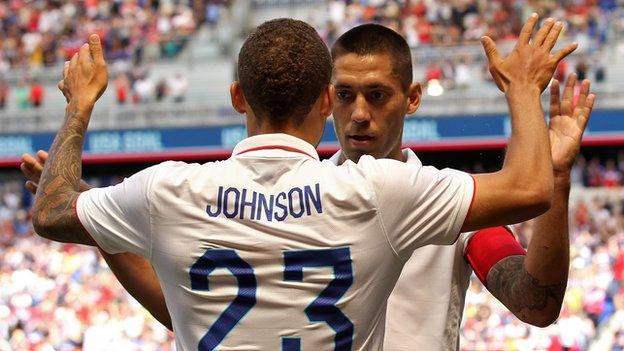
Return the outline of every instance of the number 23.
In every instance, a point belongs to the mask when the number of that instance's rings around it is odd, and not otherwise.
[[[353,275],[350,252],[349,248],[284,251],[284,281],[303,281],[303,267],[333,267],[334,278],[305,309],[308,319],[313,322],[326,322],[336,333],[334,339],[335,343],[334,351],[347,351],[352,349],[352,344],[354,328],[353,324],[336,305],[353,283]],[[254,306],[256,302],[257,283],[253,268],[233,250],[225,249],[209,249],[190,268],[191,289],[196,290],[209,290],[209,283],[208,278],[212,271],[218,268],[225,268],[237,279],[238,287],[238,292],[236,297],[217,319],[200,341],[198,345],[198,351],[210,351],[214,350]],[[282,351],[301,351],[301,343],[300,338],[282,338]]]

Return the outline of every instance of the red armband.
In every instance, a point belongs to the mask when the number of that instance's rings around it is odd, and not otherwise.
[[[469,240],[465,252],[465,256],[471,266],[479,279],[483,284],[487,286],[486,279],[490,270],[496,263],[505,258],[514,255],[526,255],[526,251],[516,240],[509,228],[500,226],[502,227],[489,228],[477,231]]]

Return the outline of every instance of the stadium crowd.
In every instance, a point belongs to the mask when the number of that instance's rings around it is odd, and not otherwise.
[[[425,0],[363,0],[359,1],[341,0],[330,0],[328,6],[328,16],[319,16],[328,20],[318,24],[320,30],[327,42],[331,43],[342,33],[352,27],[365,22],[378,22],[394,29],[404,35],[411,47],[454,45],[479,42],[480,37],[487,35],[496,40],[516,39],[522,25],[531,13],[537,12],[541,18],[553,17],[565,19],[567,23],[566,35],[583,44],[589,44],[589,40],[595,39],[598,46],[605,43],[610,15],[617,7],[617,2],[613,0],[597,0],[564,1],[542,0],[519,1],[499,0],[495,1],[473,0],[453,0],[447,1]]]
[[[476,81],[486,81],[492,79],[482,59],[458,51],[454,54],[436,58],[419,57],[419,48],[426,48],[477,44],[482,36],[487,35],[498,41],[515,41],[522,25],[531,13],[538,12],[541,18],[554,17],[564,19],[566,23],[564,34],[568,39],[579,43],[579,57],[570,62],[563,61],[558,70],[557,78],[561,80],[569,73],[576,72],[580,79],[588,78],[597,83],[605,81],[607,63],[603,48],[608,37],[610,24],[615,22],[618,5],[612,0],[553,1],[549,0],[517,1],[500,0],[496,1],[468,0],[445,1],[425,0],[398,1],[394,0],[369,0],[357,1],[331,0],[327,7],[327,13],[323,13],[313,20],[325,41],[330,45],[344,32],[354,26],[371,21],[381,23],[401,33],[415,52],[417,65],[425,67],[425,74],[415,79],[427,84],[434,80],[446,89],[465,88]]]
[[[91,351],[110,350],[150,350],[163,351],[172,350],[173,336],[153,319],[119,284],[95,249],[74,245],[64,245],[41,239],[33,233],[29,215],[30,195],[24,190],[20,181],[14,180],[0,184],[0,351],[35,350]],[[585,350],[601,326],[615,311],[620,310],[616,317],[623,321],[622,308],[624,304],[624,203],[620,200],[606,200],[600,197],[583,196],[573,201],[570,212],[571,268],[568,287],[561,316],[555,324],[545,329],[531,327],[519,321],[488,293],[475,276],[468,292],[461,336],[461,350]],[[621,350],[624,345],[624,321],[614,329],[613,350]],[[516,227],[521,242],[525,247],[533,233],[531,222]],[[89,179],[90,183],[99,186],[117,183],[120,177]],[[592,190],[576,184],[581,193]]]
[[[0,2],[0,74],[14,69],[51,66],[69,59],[86,40],[89,33],[98,33],[103,40],[107,57],[109,61],[124,60],[139,64],[161,58],[168,58],[176,56],[199,26],[203,24],[212,25],[218,21],[221,10],[228,4],[227,0],[174,1],[139,0],[135,1],[73,0],[68,1],[54,0],[10,0]]]

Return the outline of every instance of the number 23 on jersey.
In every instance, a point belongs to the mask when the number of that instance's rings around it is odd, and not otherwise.
[[[334,249],[300,250],[283,251],[285,281],[304,281],[303,268],[320,267],[332,267],[334,277],[312,302],[303,311],[311,322],[325,322],[335,332],[334,341],[334,351],[350,351],[352,347],[354,328],[353,324],[336,305],[353,283],[352,261],[349,248],[338,248]],[[219,268],[227,269],[237,280],[238,288],[237,296],[210,327],[198,344],[198,351],[212,351],[216,348],[254,306],[256,301],[257,282],[253,267],[240,257],[234,250],[226,249],[209,249],[191,266],[190,271],[191,289],[209,291],[209,277],[212,271]],[[301,351],[301,338],[285,337],[282,340],[282,351]]]

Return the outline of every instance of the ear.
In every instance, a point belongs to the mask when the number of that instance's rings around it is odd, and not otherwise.
[[[234,81],[230,87],[230,94],[232,106],[234,110],[241,114],[247,114],[247,106],[245,97],[238,81]]]
[[[421,101],[422,92],[421,83],[415,83],[410,85],[408,92],[408,97],[409,101],[408,103],[407,114],[411,114],[415,113],[418,109],[420,105]]]
[[[323,93],[323,97],[322,101],[321,112],[324,117],[327,117],[332,114],[333,110],[334,102],[334,88],[333,84],[329,84]]]

